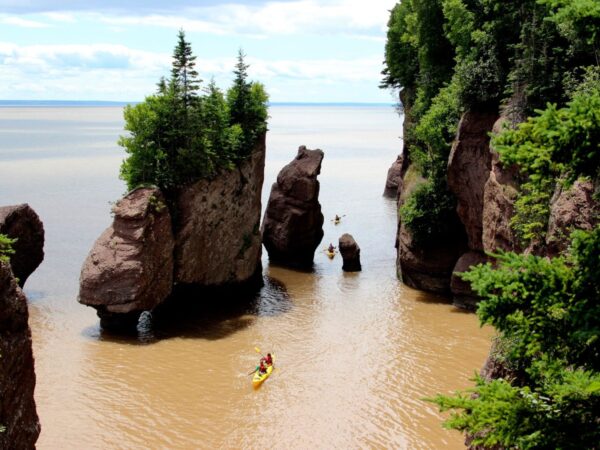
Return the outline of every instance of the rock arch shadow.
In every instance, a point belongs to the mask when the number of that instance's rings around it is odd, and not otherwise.
[[[293,307],[284,284],[271,277],[263,276],[263,286],[255,290],[227,288],[211,289],[177,289],[166,302],[151,312],[143,313],[135,329],[113,331],[101,328],[97,333],[98,339],[134,345],[146,345],[173,338],[216,340],[225,338],[252,325],[258,316],[274,316],[287,313]]]

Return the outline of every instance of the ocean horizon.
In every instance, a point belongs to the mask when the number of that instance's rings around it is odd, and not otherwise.
[[[135,105],[142,101],[104,101],[82,100],[0,100],[0,107],[123,107],[129,104]],[[342,107],[394,107],[398,105],[394,103],[378,102],[269,102],[269,106],[286,106],[309,107],[333,107],[337,106]]]

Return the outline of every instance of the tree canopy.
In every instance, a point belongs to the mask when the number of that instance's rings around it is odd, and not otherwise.
[[[267,129],[267,105],[268,97],[261,83],[249,81],[243,51],[239,52],[233,86],[223,93],[212,79],[203,89],[190,43],[186,41],[184,32],[180,31],[174,52],[170,77],[159,79],[157,92],[136,105],[129,105],[124,109],[125,128],[130,134],[120,137],[119,144],[124,147],[128,155],[121,168],[121,175],[130,189],[143,184],[154,184],[167,191],[197,180],[214,176],[220,169],[230,169],[250,155],[258,139]]]

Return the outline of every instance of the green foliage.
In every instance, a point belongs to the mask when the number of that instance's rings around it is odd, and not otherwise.
[[[564,109],[551,105],[513,130],[505,130],[493,138],[493,144],[500,154],[502,163],[518,165],[524,181],[514,208],[516,212],[512,223],[521,238],[525,241],[542,238],[546,230],[549,213],[549,201],[553,191],[556,178],[564,176],[566,183],[571,183],[580,176],[587,176],[597,179],[600,174],[600,152],[597,147],[600,140],[600,88],[593,88],[594,78],[576,92],[572,100]]]
[[[8,262],[10,258],[15,252],[13,245],[17,239],[12,239],[7,236],[3,234],[0,234],[0,261],[4,262]]]
[[[418,122],[414,129],[414,138],[416,142],[411,151],[411,159],[425,177],[429,178],[437,176],[443,176],[446,168],[452,142],[455,136],[461,111],[458,95],[458,84],[454,82],[440,90],[438,94],[432,101],[430,107]]]
[[[415,189],[408,197],[400,210],[401,219],[411,233],[416,242],[425,243],[436,243],[450,236],[455,230],[458,224],[455,211],[456,201],[453,195],[448,189],[446,179],[446,169],[448,157],[460,114],[460,107],[457,95],[457,83],[453,83],[441,89],[438,94],[431,102],[431,106],[423,116],[414,129],[413,137],[414,141],[410,156],[413,163],[417,169],[428,181]]]
[[[504,165],[519,167],[521,187],[512,224],[523,241],[542,240],[547,227],[550,199],[558,181],[568,185],[581,176],[600,181],[600,3],[596,0],[526,0],[517,2],[494,0],[402,0],[390,13],[382,86],[402,90],[406,115],[404,152],[411,162],[410,170],[420,172],[426,179],[407,198],[400,212],[402,222],[421,245],[440,242],[456,219],[453,196],[448,192],[445,174],[450,146],[461,113],[466,110],[500,111],[502,107],[515,119],[535,115],[515,129],[507,130],[492,139]],[[478,378],[474,390],[451,397],[439,396],[433,400],[444,410],[453,410],[446,426],[470,433],[478,444],[508,448],[597,448],[600,441],[600,230],[576,234],[570,255],[551,260],[503,253],[496,255],[499,267],[479,266],[464,276],[483,299],[478,312],[482,322],[495,326],[500,334],[500,352],[497,356],[519,378],[489,381]]]
[[[438,243],[451,236],[458,224],[455,211],[456,203],[454,196],[448,191],[446,187],[440,186],[434,181],[429,180],[419,185],[406,200],[400,209],[400,217],[402,222],[410,231],[415,243],[431,245]]]
[[[414,17],[414,13],[411,0],[407,0],[399,3],[392,9],[388,24],[387,39],[385,49],[385,66],[382,72],[384,76],[380,87],[391,88],[397,88],[414,86],[419,71],[417,49],[411,34],[408,30],[410,22]]]
[[[262,84],[248,81],[244,54],[240,51],[236,67],[234,84],[225,95],[212,80],[199,96],[198,92],[200,84],[190,43],[186,42],[184,33],[180,31],[173,57],[173,66],[170,79],[159,80],[157,93],[148,97],[140,104],[127,106],[124,111],[125,128],[130,134],[120,137],[119,144],[124,147],[128,155],[121,167],[121,176],[127,183],[129,190],[144,184],[154,184],[167,191],[199,179],[212,177],[221,169],[231,169],[251,153],[258,139],[266,130],[268,97]]]
[[[569,53],[573,55],[582,54],[591,56],[596,65],[600,65],[600,3],[596,0],[540,0],[540,3],[547,5],[550,9],[551,13],[548,19],[557,25],[561,34],[568,39],[571,44]]]
[[[440,88],[451,79],[454,55],[453,48],[443,32],[444,19],[440,0],[404,0],[392,9],[388,25],[388,38],[386,46],[382,87],[398,88],[403,87],[409,88],[418,87],[420,110],[424,113],[429,106],[430,102],[437,94]]]
[[[506,448],[595,448],[600,440],[600,328],[600,226],[591,232],[575,232],[570,255],[552,259],[506,253],[498,253],[496,268],[489,264],[477,266],[462,276],[484,300],[479,304],[478,313],[480,320],[495,327],[502,338],[504,356],[520,375],[518,379],[486,381],[477,377],[475,387],[467,392],[431,399],[443,410],[453,410],[445,426],[467,432],[475,437],[475,443],[489,446],[499,444]]]

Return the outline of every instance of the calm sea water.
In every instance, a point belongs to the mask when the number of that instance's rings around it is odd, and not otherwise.
[[[265,275],[273,279],[249,307],[182,318],[151,338],[118,338],[101,332],[95,312],[76,303],[80,268],[95,239],[110,222],[110,206],[126,190],[117,173],[125,153],[115,144],[123,126],[121,107],[0,107],[0,205],[28,202],[38,213],[46,226],[46,260],[27,282],[37,375],[36,399],[42,425],[38,449],[123,448],[429,448],[463,448],[461,435],[441,429],[439,413],[422,397],[466,387],[489,350],[490,330],[480,329],[474,316],[459,311],[441,300],[406,288],[395,278],[395,202],[381,197],[387,170],[401,148],[401,120],[392,107],[273,106],[270,115],[263,205],[279,170],[294,157],[299,145],[325,150],[321,176],[321,201],[326,219],[323,247],[345,232],[352,233],[361,247],[363,273],[343,274],[339,257],[330,261],[320,249],[315,256],[315,272],[304,273],[271,266],[264,254]],[[278,368],[260,390],[253,391],[247,374],[259,358],[254,348],[275,352]],[[330,220],[336,214],[345,216],[337,227]]]

